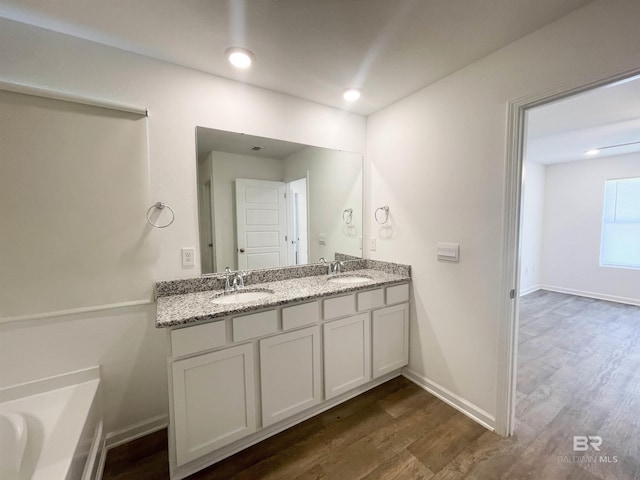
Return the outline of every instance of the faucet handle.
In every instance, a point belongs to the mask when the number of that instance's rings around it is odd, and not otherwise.
[[[234,284],[237,280],[237,284],[238,288],[244,288],[244,278],[245,272],[241,271],[240,271],[238,272],[237,272],[234,280]]]
[[[231,274],[231,270],[229,266],[225,267],[225,273],[229,274],[230,272]]]

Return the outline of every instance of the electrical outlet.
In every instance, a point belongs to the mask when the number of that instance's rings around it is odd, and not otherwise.
[[[195,251],[194,247],[186,247],[181,249],[182,257],[182,266],[185,267],[191,267],[195,265]]]
[[[370,240],[370,251],[376,251],[377,245],[377,241],[376,237],[371,237]]]

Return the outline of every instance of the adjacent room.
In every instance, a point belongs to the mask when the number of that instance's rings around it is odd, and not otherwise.
[[[621,457],[606,457],[616,465],[605,469],[616,478],[626,478],[631,474],[621,456],[637,452],[638,443],[621,425],[635,425],[640,410],[638,372],[640,368],[640,298],[637,286],[640,280],[640,79],[636,77],[605,85],[529,110],[527,116],[520,268],[520,301],[516,425],[516,435],[544,430],[544,437],[549,440],[570,428],[576,437],[592,436],[597,444]],[[602,467],[590,466],[585,470],[602,475]],[[562,448],[556,448],[555,453],[562,458]]]

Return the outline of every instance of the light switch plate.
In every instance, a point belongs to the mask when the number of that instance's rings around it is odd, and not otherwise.
[[[444,261],[455,262],[459,262],[459,244],[438,242],[436,246],[437,256],[438,260]]]

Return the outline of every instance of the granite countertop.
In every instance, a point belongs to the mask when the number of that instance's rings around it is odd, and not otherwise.
[[[291,303],[320,298],[325,296],[362,290],[409,281],[409,274],[396,273],[375,269],[360,269],[336,275],[318,275],[247,285],[244,291],[273,291],[273,295],[261,300],[229,304],[218,304],[211,302],[216,296],[224,295],[224,291],[219,289],[180,294],[161,296],[157,297],[157,307],[156,328],[176,326],[223,317],[236,314],[242,314]],[[369,281],[357,283],[341,283],[328,281],[331,277],[340,276],[355,276],[369,277]]]

